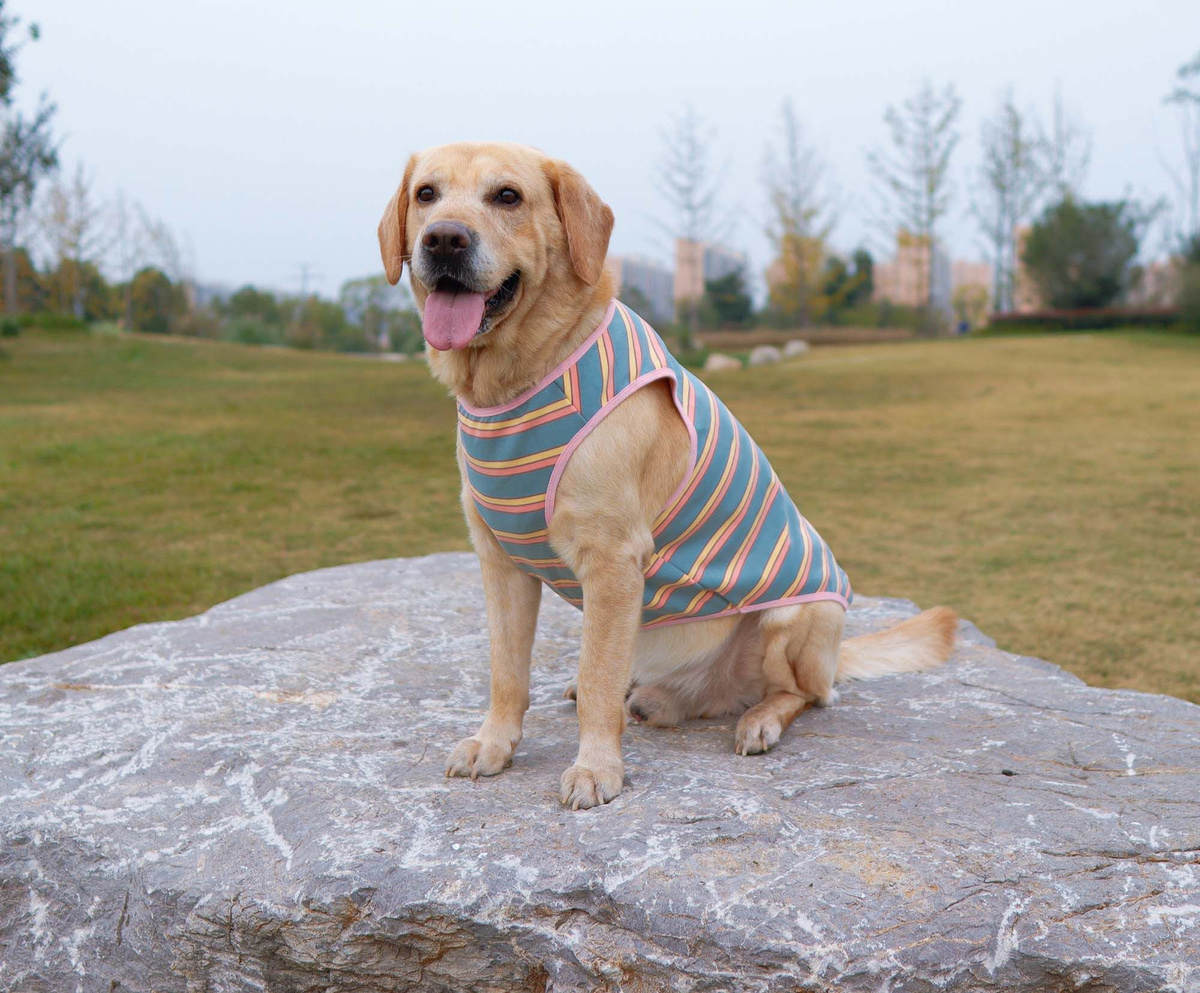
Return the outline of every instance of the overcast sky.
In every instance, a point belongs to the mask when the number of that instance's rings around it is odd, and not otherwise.
[[[1047,115],[1057,82],[1071,112],[1093,132],[1094,146],[1085,194],[1098,198],[1164,196],[1171,187],[1159,157],[1178,158],[1179,140],[1173,115],[1162,103],[1177,67],[1200,51],[1200,1],[1048,0],[982,3],[884,2],[591,3],[459,0],[449,3],[283,0],[108,0],[15,0],[6,6],[42,27],[42,39],[19,56],[24,100],[43,88],[58,102],[63,163],[85,162],[105,195],[120,188],[190,241],[199,280],[297,289],[300,262],[314,267],[316,289],[333,294],[345,279],[380,271],[374,228],[410,150],[459,139],[505,139],[533,144],[576,165],[616,211],[612,251],[670,257],[654,218],[667,214],[653,187],[662,126],[689,101],[717,130],[718,157],[729,162],[722,198],[738,217],[732,240],[760,266],[767,261],[760,165],[784,95],[791,95],[810,139],[822,151],[842,205],[832,241],[845,250],[877,237],[865,151],[885,139],[882,114],[924,78],[956,85],[963,99],[962,140],[953,168],[960,194],[946,231],[956,256],[983,256],[967,212],[966,180],[977,159],[979,124],[1011,84],[1019,101]]]

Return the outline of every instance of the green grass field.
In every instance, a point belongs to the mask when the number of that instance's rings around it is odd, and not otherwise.
[[[918,343],[820,350],[793,364],[715,376],[710,381],[764,447],[793,496],[834,548],[858,591],[952,605],[1008,649],[1048,658],[1096,684],[1171,693],[1200,702],[1200,339],[1150,334],[1103,334]],[[457,501],[453,405],[420,362],[392,365],[354,358],[189,341],[77,334],[28,333],[0,347],[0,660],[59,649],[138,622],[182,617],[289,573],[347,562],[468,547]]]

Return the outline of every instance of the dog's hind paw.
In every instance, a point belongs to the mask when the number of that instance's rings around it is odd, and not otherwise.
[[[470,737],[458,742],[447,761],[445,772],[447,777],[467,777],[475,779],[481,776],[492,776],[498,774],[511,764],[514,748],[506,741],[483,741],[475,737]]]
[[[783,728],[782,723],[776,715],[755,707],[745,713],[737,723],[735,742],[735,752],[740,755],[751,755],[765,753],[778,742],[782,734]]]

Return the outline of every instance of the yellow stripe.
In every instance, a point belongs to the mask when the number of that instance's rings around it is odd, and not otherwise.
[[[501,421],[483,421],[472,418],[460,409],[459,414],[460,422],[478,430],[493,431],[519,425],[549,413],[555,412],[571,405],[571,400],[563,398],[538,409],[519,416]]]
[[[477,459],[466,452],[466,458],[471,465],[480,468],[488,468],[493,469],[514,467],[556,456],[562,453],[567,446],[563,445],[510,460],[485,460]]]
[[[544,494],[538,494],[522,497],[512,497],[508,498],[490,497],[479,492],[475,487],[471,486],[471,491],[478,501],[488,506],[517,506],[534,503],[544,499]]]
[[[762,571],[762,575],[758,583],[739,603],[739,607],[751,602],[767,585],[768,577],[772,574],[776,563],[782,553],[788,537],[786,521],[785,526],[767,562]]]

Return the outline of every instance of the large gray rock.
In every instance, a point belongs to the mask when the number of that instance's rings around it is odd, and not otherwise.
[[[513,768],[493,781],[444,780],[446,750],[476,726],[487,695],[487,649],[477,565],[465,554],[347,566],[289,578],[182,622],[143,626],[56,654],[0,668],[0,990],[55,991],[705,990],[979,990],[1200,991],[1200,708],[1169,698],[1092,689],[1048,663],[1003,653],[968,625],[954,662],[939,672],[848,686],[838,707],[804,714],[768,756],[734,756],[731,720],[700,721],[681,731],[633,727],[626,736],[628,786],[613,804],[572,813],[557,802],[558,776],[574,755],[575,714],[560,692],[575,670],[581,615],[547,596],[536,653],[532,707]],[[849,617],[852,633],[888,624],[912,611],[910,603],[860,598]]]
[[[782,353],[779,348],[769,345],[759,345],[751,350],[748,359],[748,366],[756,366],[774,364],[778,363],[782,358]]]

